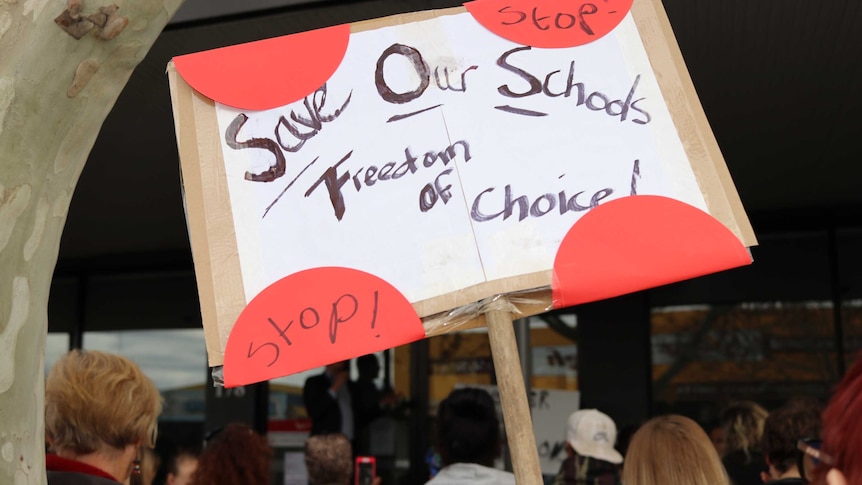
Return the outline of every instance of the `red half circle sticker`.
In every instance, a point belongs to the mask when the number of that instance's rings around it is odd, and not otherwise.
[[[240,314],[228,338],[224,361],[225,387],[232,387],[269,380],[419,340],[425,337],[424,326],[410,303],[389,283],[369,273],[342,267],[321,267],[295,273],[272,284],[255,297]]]
[[[751,260],[749,252],[736,236],[719,221],[701,210],[677,200],[658,196],[637,195],[614,200],[593,209],[574,224],[561,243],[555,260],[552,292],[555,309],[600,300],[750,264]]]
[[[463,4],[476,21],[497,35],[523,45],[544,48],[557,48],[572,47],[586,44],[601,38],[616,28],[632,7],[633,0],[595,0],[562,2],[558,0],[476,0]]]
[[[349,23],[336,26],[174,57],[173,61],[179,74],[194,89],[210,99],[235,108],[251,110],[266,110],[292,103],[312,93],[329,79],[341,63],[347,49],[350,33]]]

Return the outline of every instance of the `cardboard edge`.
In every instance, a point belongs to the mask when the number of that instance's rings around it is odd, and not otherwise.
[[[725,162],[698,97],[661,0],[635,0],[631,11],[666,104],[680,137],[711,214],[735,234],[746,247],[757,246],[757,241]],[[686,129],[695,136],[682,137],[682,131]],[[722,189],[718,194],[708,187],[718,187]]]
[[[182,160],[198,160],[197,131],[194,116],[191,106],[192,88],[181,78],[172,61],[168,63],[167,72],[174,119],[175,133],[180,158],[181,184],[186,219],[193,258],[207,353],[208,357],[218,355],[220,351],[220,340],[217,327],[206,323],[217,321],[214,289],[212,287],[212,270],[210,263],[206,226],[203,218],[194,215],[204,213],[204,203],[202,191],[199,185],[200,171],[197,163],[182,163]]]
[[[367,20],[351,24],[351,34],[361,32],[368,31],[391,26],[404,24],[432,19],[448,15],[457,15],[463,13],[468,13],[466,7],[460,6],[448,8],[432,10],[426,10],[389,16]]]
[[[189,232],[194,262],[209,364],[214,366],[223,364],[223,354],[230,327],[246,305],[224,169],[214,102],[194,90],[177,72],[174,65],[170,62],[168,70],[183,184],[184,196],[186,201]]]

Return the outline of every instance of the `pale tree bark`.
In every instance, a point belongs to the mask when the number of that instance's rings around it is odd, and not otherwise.
[[[134,70],[183,0],[71,0],[68,4],[54,0],[0,0],[0,484],[40,484],[45,482],[44,447],[44,349],[47,327],[47,302],[62,231],[75,185],[103,122]]]

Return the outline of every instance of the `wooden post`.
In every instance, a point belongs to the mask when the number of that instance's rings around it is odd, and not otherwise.
[[[497,382],[508,442],[512,458],[513,471],[517,485],[541,485],[543,482],[526,389],[522,373],[511,313],[505,310],[494,309],[486,312],[486,320],[493,361],[497,377]]]

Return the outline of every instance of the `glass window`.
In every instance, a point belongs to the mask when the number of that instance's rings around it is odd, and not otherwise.
[[[123,355],[138,364],[146,375],[152,379],[164,397],[164,410],[159,420],[203,420],[205,408],[205,389],[207,366],[207,360],[203,329],[167,329],[165,330],[144,330],[101,332],[85,332],[83,338],[83,348],[90,350],[98,350]]]
[[[307,417],[302,394],[305,380],[324,371],[325,367],[321,367],[270,380],[270,419],[278,420]],[[385,354],[381,352],[376,354],[380,367],[380,371],[375,381],[377,388],[382,390],[384,383],[383,371]],[[359,376],[355,359],[351,359],[351,379],[354,380]],[[393,356],[394,352],[389,352],[390,369],[394,368]],[[391,380],[394,387],[394,374]]]
[[[807,396],[825,400],[838,376],[836,363],[832,305],[828,302],[777,303],[746,303],[723,306],[718,305],[684,306],[657,308],[652,311],[652,362],[654,413],[659,414],[671,412],[686,414],[704,422],[715,419],[719,411],[729,400],[740,399],[753,400],[768,408],[779,406],[789,398]]]
[[[578,390],[577,373],[577,345],[575,341],[559,332],[550,326],[540,317],[533,317],[529,319],[530,325],[530,340],[532,369],[531,384],[533,389]],[[574,331],[576,327],[576,316],[572,314],[558,314],[559,324],[565,325]]]
[[[45,350],[45,376],[49,372],[58,359],[69,351],[69,334],[64,332],[58,332],[54,333],[48,333],[47,336]]]

